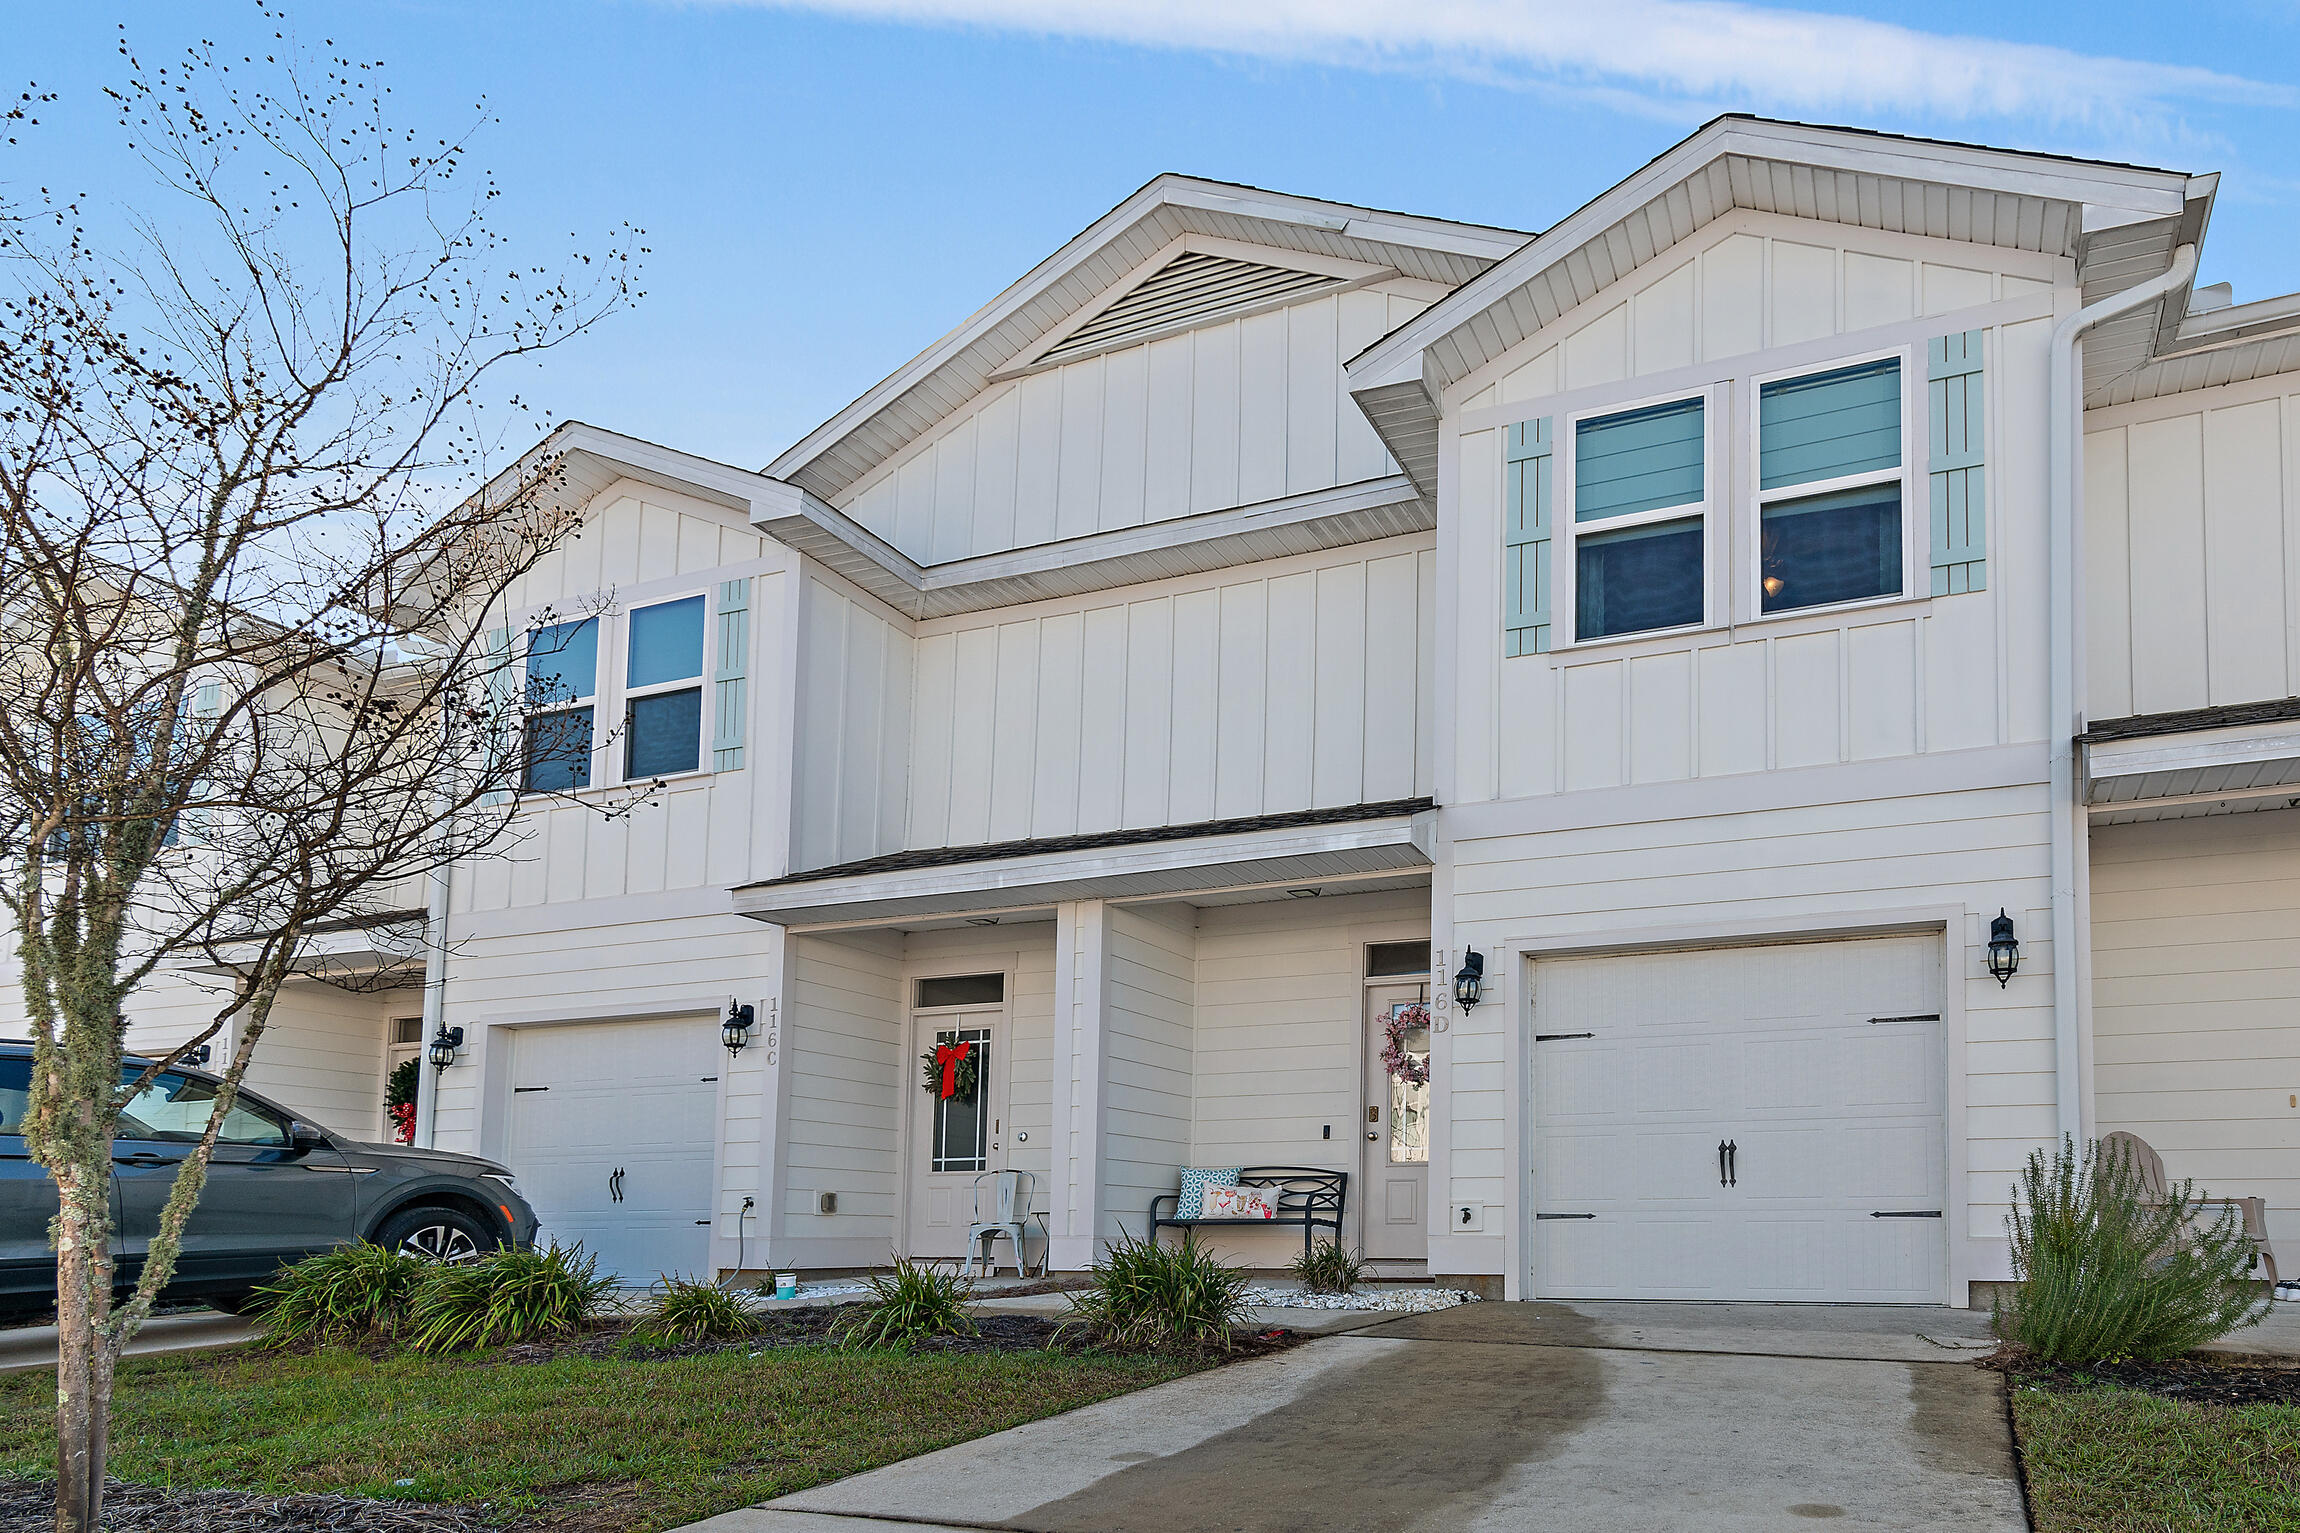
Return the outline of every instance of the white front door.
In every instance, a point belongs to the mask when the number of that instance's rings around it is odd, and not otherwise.
[[[1367,989],[1366,1096],[1360,1200],[1361,1243],[1367,1257],[1394,1260],[1426,1260],[1428,1221],[1428,1132],[1430,1043],[1424,984],[1374,985]]]
[[[1942,1303],[1945,1292],[1945,1145],[1941,938],[1911,936],[1550,960],[1535,965],[1533,1009],[1533,1277],[1536,1296]]]
[[[983,1173],[1004,1168],[1004,1080],[1008,1072],[1002,1009],[976,1012],[939,1012],[914,1018],[911,1068],[906,1072],[912,1107],[908,1241],[911,1256],[925,1258],[953,1258],[965,1255],[965,1235],[972,1221],[974,1180]],[[946,1098],[927,1088],[926,1057],[963,1044],[972,1067],[972,1086]]]
[[[541,1221],[544,1239],[581,1245],[626,1286],[644,1286],[663,1274],[710,1275],[710,1235],[719,1074],[725,1059],[715,1017],[688,1020],[619,1022],[521,1029],[513,1033],[506,1159]]]

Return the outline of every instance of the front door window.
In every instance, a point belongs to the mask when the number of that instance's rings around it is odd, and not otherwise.
[[[986,1028],[957,1028],[938,1031],[934,1037],[938,1048],[964,1044],[970,1047],[971,1083],[961,1082],[965,1088],[950,1097],[938,1097],[932,1108],[932,1171],[937,1172],[981,1172],[989,1169],[990,1119],[987,1086],[991,1079],[990,1030]]]
[[[1406,1063],[1406,1069],[1388,1071],[1390,1101],[1388,1157],[1391,1165],[1426,1164],[1428,1157],[1428,1133],[1430,1040],[1427,1007],[1418,1002],[1399,1002],[1390,1007],[1389,1041]]]

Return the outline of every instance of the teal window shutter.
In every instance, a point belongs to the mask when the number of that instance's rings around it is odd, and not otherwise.
[[[1901,462],[1901,384],[1899,359],[1893,358],[1762,385],[1760,393],[1759,470],[1762,491],[1896,468]]]
[[[746,578],[720,583],[717,593],[718,631],[717,661],[713,674],[714,691],[713,770],[736,770],[744,765],[750,581]]]
[[[1510,425],[1505,432],[1504,609],[1504,654],[1511,657],[1546,652],[1551,648],[1550,569],[1552,550],[1552,422],[1546,418]]]
[[[1574,457],[1574,517],[1576,524],[1703,501],[1705,494],[1705,402],[1700,396],[1581,422],[1577,424]]]
[[[488,704],[484,727],[493,733],[486,757],[508,782],[519,777],[518,754],[519,731],[510,706],[513,697],[512,630],[507,626],[488,630],[483,638]],[[495,787],[483,793],[479,802],[486,807],[500,806],[512,797],[509,787]]]
[[[1984,331],[1974,330],[1930,340],[1928,344],[1930,549],[1931,595],[1941,596],[1985,590],[1985,458]]]

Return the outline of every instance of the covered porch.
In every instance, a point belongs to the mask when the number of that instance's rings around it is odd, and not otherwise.
[[[1058,1271],[1084,1269],[1112,1239],[1146,1233],[1152,1199],[1177,1191],[1185,1167],[1292,1166],[1348,1175],[1343,1244],[1364,1250],[1384,1276],[1427,1274],[1432,1086],[1395,1079],[1380,1059],[1392,1014],[1429,996],[1431,874],[1426,800],[1238,822],[877,859],[736,890],[737,910],[774,924],[782,951],[774,1091],[761,1137],[770,1148],[768,1259],[778,1267],[816,1270],[883,1264],[890,1252],[946,1260],[963,1254],[977,1176],[1004,1169],[1028,1173],[1047,1241],[1030,1243]],[[1259,1270],[1283,1269],[1303,1247],[1302,1228],[1217,1226],[1202,1235],[1229,1259]],[[966,1045],[968,1079],[948,1083],[929,1067],[937,1048]],[[1430,1035],[1408,1026],[1405,1051],[1427,1068]]]

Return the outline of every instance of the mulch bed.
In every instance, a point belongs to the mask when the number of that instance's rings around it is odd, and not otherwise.
[[[487,1533],[500,1527],[499,1518],[484,1509],[315,1494],[276,1496],[221,1489],[179,1489],[136,1485],[115,1480],[108,1482],[102,1516],[106,1533]],[[55,1521],[54,1479],[0,1479],[0,1533],[51,1533]]]
[[[2007,1373],[2013,1383],[2063,1394],[2101,1386],[2124,1388],[2164,1398],[2218,1406],[2265,1404],[2300,1405],[2300,1365],[2286,1360],[2195,1354],[2159,1362],[2099,1363],[2078,1368],[2044,1362],[2010,1348],[1980,1360],[1981,1364]]]

